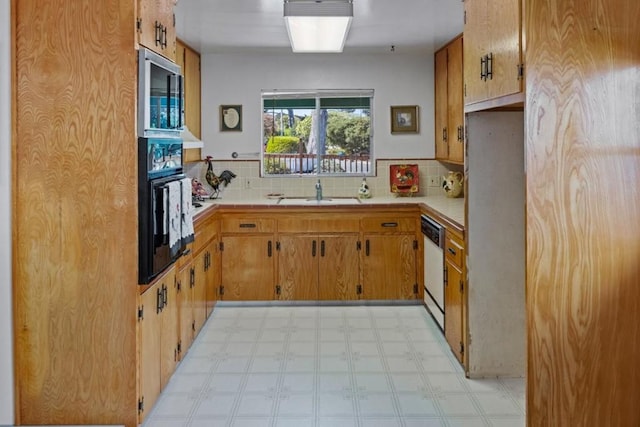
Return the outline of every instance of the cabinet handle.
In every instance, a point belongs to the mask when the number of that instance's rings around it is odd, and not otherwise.
[[[321,257],[324,257],[325,255],[325,242],[323,239],[321,242]]]
[[[157,21],[155,21],[155,42],[156,46],[162,46],[162,24],[161,24]]]
[[[158,288],[157,291],[157,303],[156,310],[157,308],[157,313],[159,313],[162,311],[163,307],[163,294],[162,289]]]
[[[365,243],[365,255],[368,256],[370,255],[370,242],[368,238]]]
[[[161,46],[162,48],[166,48],[167,46],[167,27],[162,26],[162,42]]]
[[[457,139],[460,142],[464,141],[463,140],[463,126],[461,125],[459,125],[457,129],[458,134]]]
[[[446,127],[442,129],[442,139],[445,143],[447,140],[447,131]]]
[[[256,224],[254,223],[242,223],[238,226],[241,228],[256,228]]]
[[[268,257],[272,257],[272,241],[268,241],[267,247]]]
[[[456,255],[456,251],[452,248],[448,248],[448,252],[453,255],[455,256]]]
[[[190,270],[190,288],[193,288],[195,285],[195,269],[192,267]]]
[[[486,77],[490,80],[492,80],[493,57],[492,53],[489,53],[486,57]]]
[[[487,58],[486,56],[482,56],[480,59],[480,65],[481,69],[480,78],[481,80],[486,81],[486,62]]]
[[[191,249],[189,249],[191,248],[187,249],[180,255],[183,256],[187,255],[191,253]]]
[[[313,240],[312,245],[312,256],[315,257],[316,255],[316,240]]]
[[[168,288],[167,286],[163,284],[163,308],[167,306],[168,302]]]
[[[397,222],[384,222],[380,224],[382,225],[380,226],[387,228],[391,228],[399,226]]]

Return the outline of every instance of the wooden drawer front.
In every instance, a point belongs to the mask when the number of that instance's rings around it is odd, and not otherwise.
[[[222,223],[222,233],[273,233],[276,229],[276,221],[273,219],[249,218],[223,218]]]
[[[417,229],[417,218],[399,217],[389,216],[387,217],[377,217],[365,218],[361,220],[362,232],[378,232],[382,233],[389,232],[387,233],[404,232],[415,232]]]
[[[313,233],[351,232],[359,232],[359,218],[350,218],[340,214],[334,214],[329,218],[284,218],[278,220],[278,232]]]
[[[200,221],[195,225],[194,229],[195,235],[195,239],[192,245],[192,249],[193,255],[197,253],[212,239],[213,239],[218,232],[219,223],[217,219],[211,217],[204,221]]]
[[[464,243],[456,236],[448,232],[447,231],[445,241],[445,256],[454,264],[461,269],[463,268],[464,252]]]

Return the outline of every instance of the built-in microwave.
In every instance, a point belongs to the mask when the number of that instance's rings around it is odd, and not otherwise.
[[[165,136],[174,134],[178,136],[183,127],[183,104],[183,84],[180,67],[175,63],[148,49],[141,47],[139,51],[138,64],[139,73],[138,84],[138,136],[147,138]]]

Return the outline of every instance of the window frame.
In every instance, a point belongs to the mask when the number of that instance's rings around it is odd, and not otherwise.
[[[262,90],[260,99],[261,105],[261,128],[260,171],[262,177],[291,177],[298,178],[302,176],[311,177],[368,177],[375,176],[374,137],[374,89],[316,89],[314,90]],[[308,158],[300,159],[300,168],[297,172],[279,173],[268,173],[266,165],[266,146],[269,139],[265,125],[265,101],[270,100],[292,100],[299,99],[303,101],[312,98],[316,101],[312,115],[319,115],[323,108],[328,110],[340,108],[339,101],[337,106],[323,106],[322,99],[340,99],[367,98],[368,107],[369,129],[369,135],[368,152],[365,156],[361,155],[343,155],[315,153],[313,171],[303,171],[303,163],[308,164]],[[329,157],[333,164],[343,162],[352,164],[348,168],[355,168],[352,172],[347,171],[341,172],[325,171],[316,166],[325,160]],[[304,154],[301,151],[298,155]],[[356,165],[352,166],[355,161]]]

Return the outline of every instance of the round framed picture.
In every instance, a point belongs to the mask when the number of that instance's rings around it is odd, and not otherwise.
[[[242,105],[220,105],[220,131],[242,131]]]

